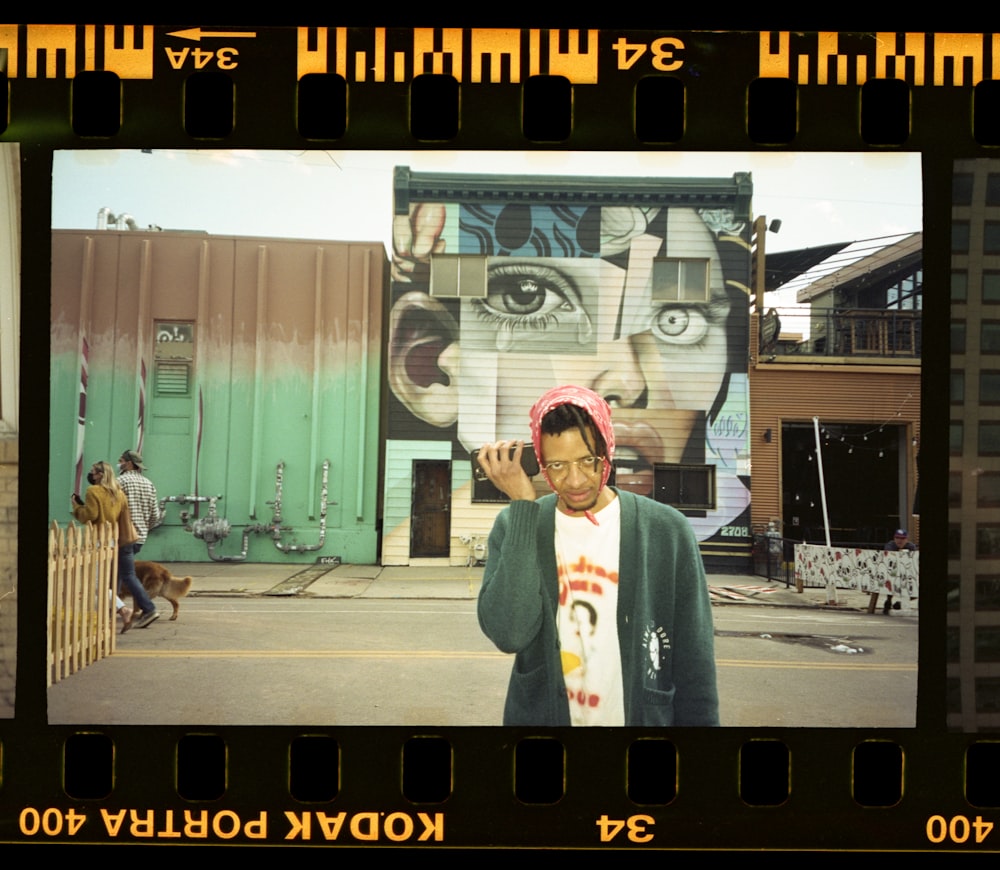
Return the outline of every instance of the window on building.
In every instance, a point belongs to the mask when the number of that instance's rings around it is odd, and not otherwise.
[[[958,626],[948,626],[946,630],[946,661],[950,663],[958,663],[960,660],[960,632]]]
[[[1000,371],[982,371],[980,374],[980,389],[979,400],[980,404],[996,404],[1000,403]]]
[[[947,610],[951,611],[955,611],[959,609],[960,597],[960,575],[956,574],[949,574],[946,579],[946,594]]]
[[[1000,455],[1000,422],[994,421],[981,421],[979,424],[978,441],[978,453],[985,456],[996,455]]]
[[[995,713],[1000,711],[1000,677],[979,677],[975,678],[976,708],[976,713]]]
[[[952,507],[961,507],[962,472],[950,472],[949,477],[948,504]]]
[[[474,476],[473,479],[473,487],[471,495],[471,500],[473,504],[482,503],[506,503],[510,501],[509,497],[493,485],[491,481],[487,480],[480,480]]]
[[[986,196],[986,206],[995,206],[1000,205],[1000,174],[991,173],[987,175]]]
[[[710,510],[716,507],[715,465],[655,464],[654,469],[654,496],[656,500],[678,508],[697,510]]]
[[[1000,575],[991,574],[987,575],[975,575],[975,610],[1000,610]]]
[[[982,275],[982,301],[985,303],[995,303],[1000,302],[1000,271],[984,271]]]
[[[1000,523],[978,523],[976,529],[976,558],[995,558],[1000,557]]]
[[[963,449],[964,425],[963,421],[950,421],[949,438],[949,447],[951,455],[961,455]]]
[[[968,273],[964,270],[953,270],[951,273],[951,298],[953,302],[966,302],[968,289]]]
[[[976,626],[975,631],[975,662],[1000,662],[1000,627],[994,626]]]
[[[950,377],[950,400],[952,404],[960,404],[964,402],[964,392],[965,386],[964,375],[964,371],[956,371],[952,370]]]
[[[487,279],[486,256],[433,255],[431,259],[430,292],[431,296],[481,298],[487,295]]]
[[[950,341],[950,352],[953,354],[964,354],[966,341],[966,325],[965,321],[956,320],[951,322]]]
[[[982,507],[1000,507],[1000,472],[994,471],[984,471],[976,476],[977,484],[977,506]]]
[[[984,221],[983,234],[983,254],[1000,254],[1000,221],[988,221]]]
[[[961,559],[961,524],[957,523],[950,523],[948,531],[948,557],[952,559]]]
[[[1000,353],[1000,321],[983,321],[981,324],[980,349],[980,353]]]
[[[953,253],[967,253],[969,249],[970,225],[968,221],[952,221],[951,244],[951,249]]]
[[[954,173],[952,179],[952,204],[961,206],[966,205],[971,205],[974,177],[972,173]]]
[[[656,258],[653,263],[652,282],[652,299],[659,302],[706,302],[710,300],[710,276],[709,259]]]
[[[946,710],[948,713],[961,714],[961,680],[955,677],[946,679]]]
[[[910,311],[922,309],[922,268],[917,268],[913,272],[898,279],[884,290],[873,294],[869,293],[859,293],[858,299],[860,307],[868,307]]]

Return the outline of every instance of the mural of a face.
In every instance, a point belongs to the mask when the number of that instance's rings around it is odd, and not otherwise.
[[[463,335],[463,354],[470,346],[482,356],[494,350],[497,376],[495,421],[479,408],[467,418],[460,414],[458,432],[463,441],[486,441],[491,423],[498,438],[524,437],[524,410],[537,396],[539,384],[573,383],[588,387],[605,397],[614,410],[617,449],[618,482],[646,494],[652,490],[652,464],[682,462],[694,432],[701,431],[702,446],[690,460],[703,461],[705,416],[723,387],[728,352],[725,325],[730,306],[722,290],[712,301],[686,302],[656,299],[648,279],[652,260],[636,262],[633,256],[629,272],[603,260],[489,260],[489,294],[485,300],[470,300],[463,309],[463,325],[468,311],[500,332]],[[484,309],[502,308],[502,318],[531,299],[537,286],[546,298],[541,304],[552,311],[539,326],[532,320],[509,327],[481,315]],[[515,276],[517,293],[506,291],[505,284]],[[476,396],[484,395],[489,385],[477,383]],[[532,349],[544,346],[544,355]]]
[[[720,253],[719,233],[736,234],[731,214],[676,208],[605,207],[570,212],[556,207],[519,206],[515,221],[507,205],[498,214],[481,207],[421,203],[411,207],[409,221],[397,219],[393,273],[396,298],[390,324],[390,383],[395,395],[417,418],[438,427],[457,424],[456,437],[468,450],[498,439],[528,438],[527,410],[544,389],[564,382],[590,387],[605,397],[614,409],[619,484],[648,495],[653,489],[653,463],[705,462],[707,417],[724,402],[733,358],[729,325],[734,308]],[[464,286],[451,294],[437,283],[428,294],[430,255],[456,252],[478,259],[485,270],[485,292],[465,294]]]

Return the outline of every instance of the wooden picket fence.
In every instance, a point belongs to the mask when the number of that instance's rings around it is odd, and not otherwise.
[[[63,530],[54,520],[49,528],[48,549],[48,599],[49,611],[47,677],[47,687],[113,653],[115,649],[115,597],[111,590],[117,589],[117,528],[111,524],[77,526],[73,523]]]

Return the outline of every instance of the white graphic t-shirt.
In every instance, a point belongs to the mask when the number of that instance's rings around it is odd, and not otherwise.
[[[624,725],[624,707],[620,652],[616,622],[617,606],[620,534],[620,502],[616,498],[597,514],[599,525],[595,525],[584,516],[570,516],[556,510],[555,545],[559,584],[558,632],[561,649],[562,665],[572,725]]]

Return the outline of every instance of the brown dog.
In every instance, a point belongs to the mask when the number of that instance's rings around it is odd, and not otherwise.
[[[165,566],[155,562],[136,560],[135,565],[136,574],[151,599],[161,595],[172,604],[173,610],[171,620],[177,620],[179,605],[179,599],[187,595],[192,583],[192,577],[188,576],[182,579],[174,578]]]

